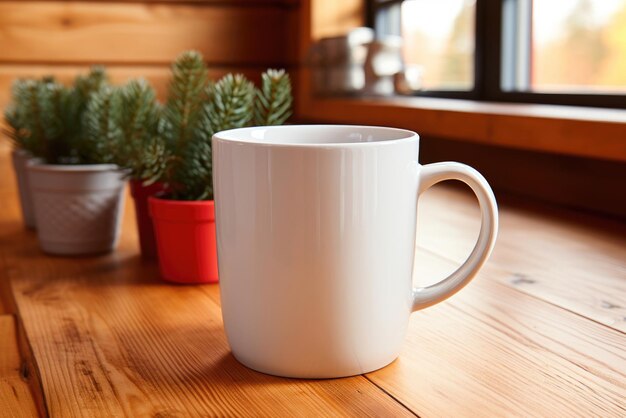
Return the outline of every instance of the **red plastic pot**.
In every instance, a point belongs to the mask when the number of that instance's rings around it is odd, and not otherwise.
[[[152,220],[149,213],[148,198],[166,190],[163,184],[159,182],[144,186],[141,180],[131,180],[130,185],[131,195],[133,198],[135,206],[135,212],[142,258],[149,260],[155,260],[157,256],[156,242]]]
[[[187,284],[214,283],[218,282],[218,269],[214,207],[214,201],[182,201],[162,199],[157,197],[149,197],[150,214],[152,218],[156,237],[160,270],[163,278],[168,281]]]

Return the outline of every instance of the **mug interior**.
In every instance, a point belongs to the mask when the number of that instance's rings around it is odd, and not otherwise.
[[[417,133],[407,130],[384,127],[340,125],[285,125],[283,126],[270,126],[243,128],[228,130],[216,133],[215,137],[222,140],[260,144],[287,145],[340,145],[374,143],[403,140],[417,137]]]

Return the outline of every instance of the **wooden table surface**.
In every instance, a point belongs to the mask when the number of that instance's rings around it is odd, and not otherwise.
[[[121,242],[116,252],[100,257],[68,258],[45,256],[38,248],[35,232],[23,229],[6,145],[0,153],[0,416],[30,417],[38,415],[57,417],[94,416],[112,417],[281,416],[465,416],[626,417],[626,224],[517,202],[501,203],[501,233],[491,260],[475,280],[457,296],[435,307],[413,314],[401,356],[388,367],[366,375],[334,380],[304,380],[276,378],[249,370],[237,362],[230,353],[222,327],[218,285],[178,286],[160,282],[156,266],[140,261],[132,205],[127,205]],[[435,281],[454,269],[468,255],[479,228],[478,208],[471,195],[460,189],[438,187],[426,193],[420,203],[416,274],[422,284]]]

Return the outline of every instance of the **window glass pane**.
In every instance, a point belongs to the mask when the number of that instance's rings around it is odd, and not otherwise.
[[[580,93],[626,93],[626,0],[534,0],[532,4],[532,59],[530,79],[530,90],[538,92]]]
[[[407,0],[402,3],[401,10],[401,32],[404,40],[403,55],[408,68],[421,72],[422,83],[425,90],[472,90],[474,86],[475,14],[475,0]]]

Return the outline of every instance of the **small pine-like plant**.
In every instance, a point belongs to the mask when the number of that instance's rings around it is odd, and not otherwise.
[[[208,133],[212,136],[214,133],[222,130],[243,127],[248,125],[252,119],[253,115],[253,101],[255,93],[254,85],[241,74],[227,74],[215,84],[210,84],[208,91],[208,103],[204,106],[210,121],[210,129]]]
[[[103,162],[114,163],[130,171],[130,177],[141,180],[148,184],[158,180],[163,174],[165,148],[161,131],[161,107],[157,101],[154,90],[146,80],[132,80],[122,87],[104,87],[93,95],[87,106],[84,119],[85,141],[90,145],[86,147],[93,153],[90,158]]]
[[[87,76],[78,76],[73,87],[67,87],[59,83],[52,77],[45,77],[39,80],[18,80],[14,83],[12,92],[13,100],[5,112],[5,118],[10,128],[7,133],[16,147],[24,150],[50,164],[74,164],[99,162],[91,159],[92,153],[83,139],[83,114],[93,93],[103,87],[107,81],[106,74],[101,67],[94,67]]]
[[[11,129],[5,129],[4,132],[12,141],[16,148],[25,150],[33,155],[38,154],[41,150],[38,149],[41,144],[37,139],[43,137],[43,130],[41,122],[41,113],[39,109],[39,93],[41,85],[41,81],[29,80],[17,80],[13,83],[12,90],[12,101],[7,107],[4,114],[6,122]]]
[[[120,88],[110,86],[106,86],[93,94],[86,107],[82,123],[84,128],[84,134],[83,139],[86,145],[82,147],[84,154],[84,159],[101,161],[103,163],[112,163],[118,158],[120,146],[124,140],[124,133],[121,127],[121,120],[124,113],[121,90]]]
[[[12,130],[8,133],[16,147],[23,149],[49,163],[62,163],[64,158],[69,156],[71,147],[72,123],[76,113],[72,104],[72,91],[50,77],[39,80],[17,80],[13,86],[13,101],[5,113],[5,118]]]
[[[292,91],[289,77],[284,70],[280,70],[268,69],[262,76],[262,88],[256,91],[256,99],[254,111],[254,123],[259,126],[272,125],[281,125],[288,119],[291,114],[292,102]]]
[[[201,55],[193,50],[180,55],[173,65],[168,99],[163,112],[163,132],[165,147],[163,169],[163,179],[168,185],[170,191],[169,198],[177,200],[213,200],[213,189],[211,137],[218,131],[254,125],[280,125],[290,116],[292,101],[291,84],[288,76],[283,70],[269,70],[262,75],[262,88],[259,90],[241,74],[228,74],[215,83],[207,81],[207,68]]]
[[[207,78],[208,72],[201,55],[197,52],[189,51],[180,55],[174,63],[172,69],[172,78],[169,88],[169,95],[163,111],[163,133],[166,147],[164,179],[170,191],[170,198],[177,200],[201,200],[210,198],[212,194],[211,159],[211,124],[206,104],[211,90]]]
[[[78,107],[82,110],[85,110],[91,95],[109,84],[108,76],[106,70],[103,66],[93,66],[87,75],[80,75],[75,79],[74,86],[74,93],[76,97]]]

